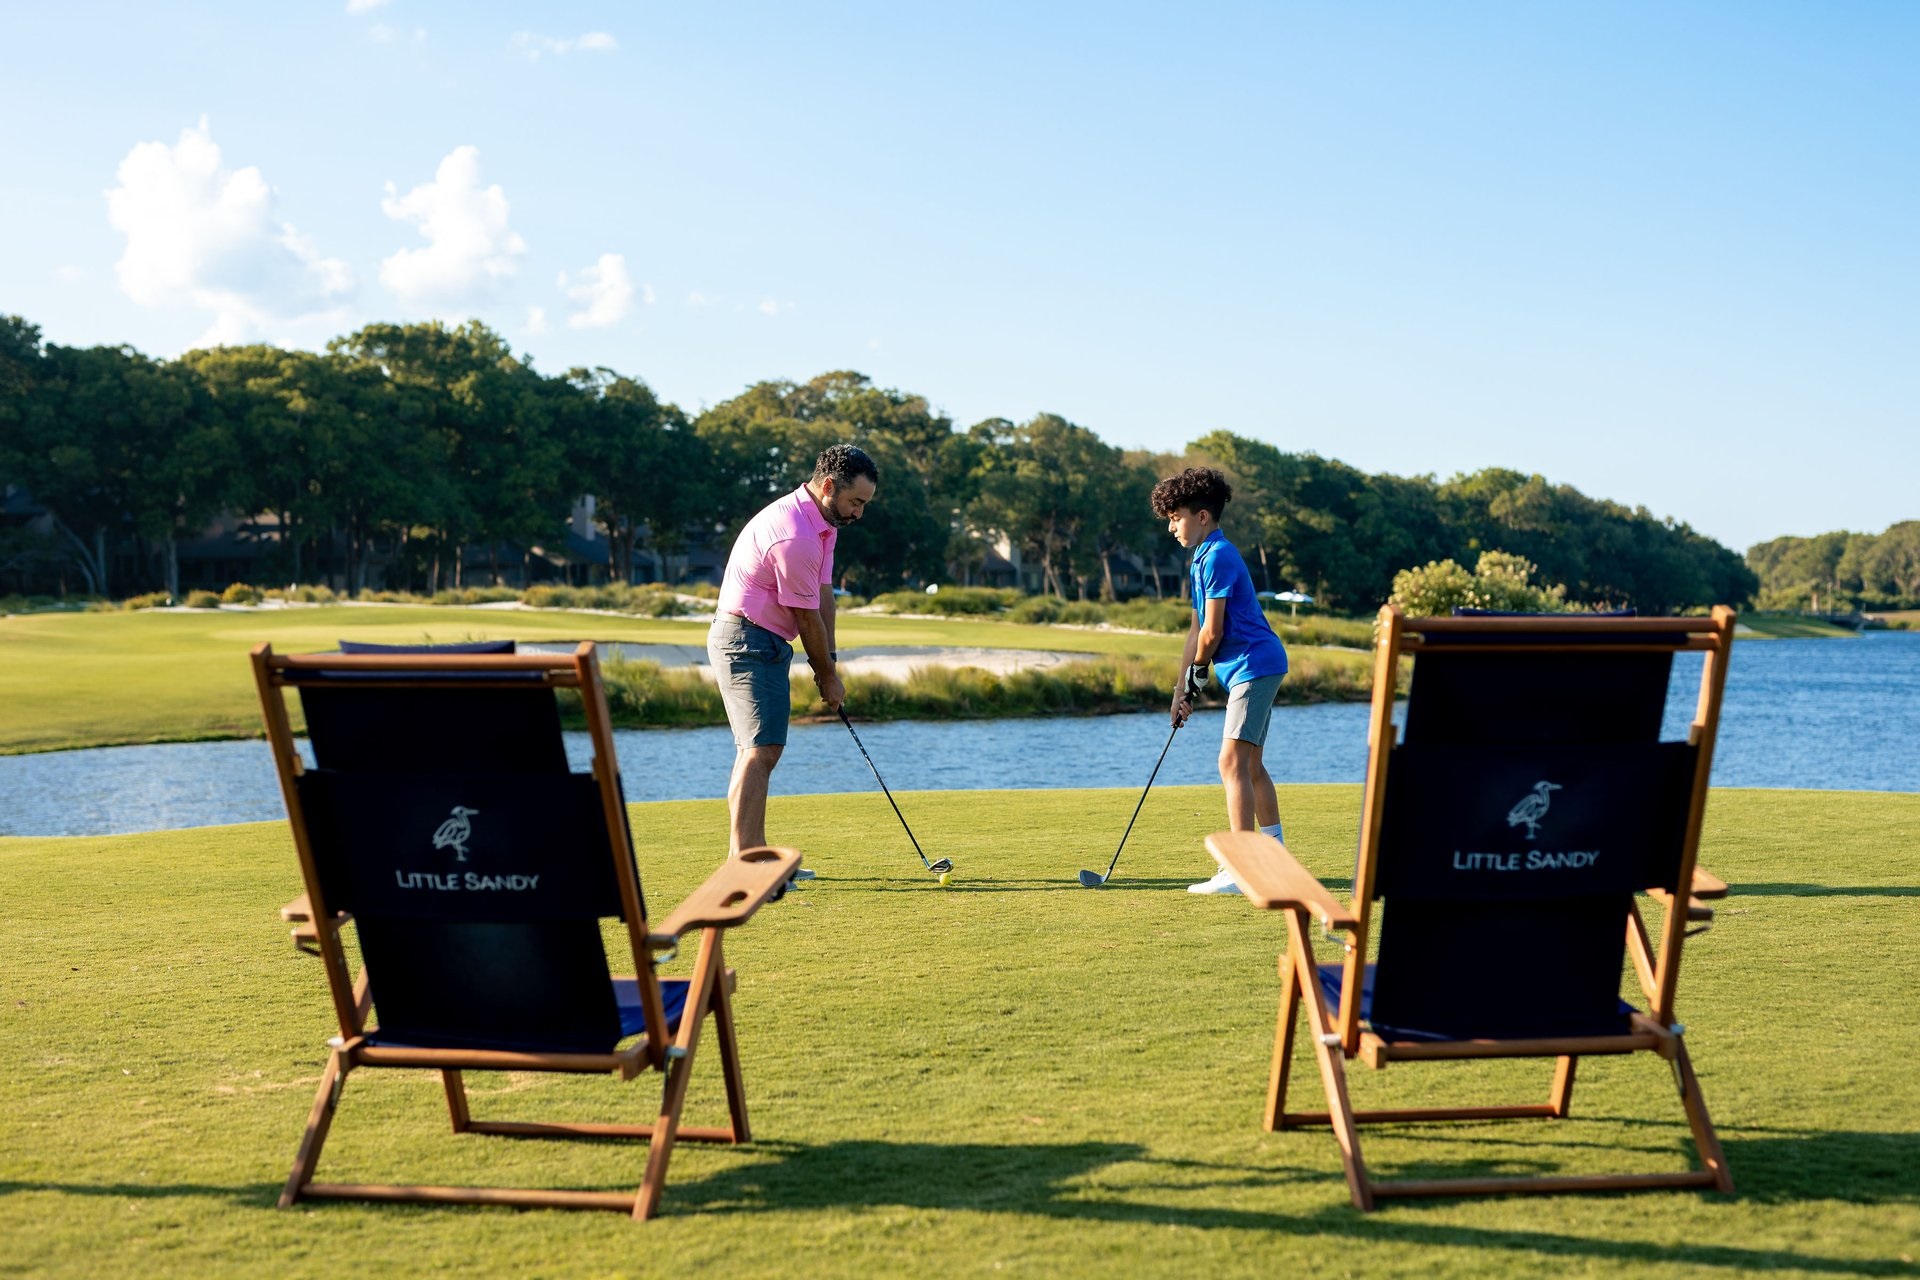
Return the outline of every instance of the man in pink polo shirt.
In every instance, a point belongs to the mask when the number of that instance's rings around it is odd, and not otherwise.
[[[846,693],[836,670],[833,556],[838,529],[859,519],[877,490],[878,470],[870,456],[854,445],[840,444],[821,452],[810,481],[769,505],[747,523],[732,546],[707,647],[736,744],[736,758],[729,783],[730,855],[766,843],[765,818],[769,779],[787,741],[790,712],[789,666],[795,638],[803,642],[821,697],[831,709],[838,710]],[[795,878],[812,878],[812,870],[802,869]]]

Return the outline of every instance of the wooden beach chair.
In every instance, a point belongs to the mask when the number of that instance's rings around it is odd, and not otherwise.
[[[723,864],[657,925],[649,920],[635,863],[600,672],[590,643],[567,655],[415,651],[280,656],[262,643],[251,656],[306,890],[282,915],[295,924],[295,942],[323,960],[338,1029],[281,1203],[338,1198],[621,1210],[643,1220],[656,1213],[675,1140],[745,1143],[750,1135],[722,938],[789,882],[802,858],[792,849],[754,848]],[[454,1133],[649,1141],[650,1151],[637,1192],[321,1183],[312,1178],[349,1073],[374,1066],[439,1071]],[[609,1073],[627,1081],[652,1070],[663,1074],[663,1098],[653,1124],[528,1123],[478,1119],[470,1113],[463,1071]],[[680,1116],[702,1026],[711,1015],[730,1119],[717,1129],[683,1126]],[[581,696],[593,757],[589,773],[569,769],[555,693],[569,687]],[[600,922],[620,919],[633,976],[611,976]],[[291,733],[285,690],[298,689],[316,765],[305,767]],[[698,947],[690,977],[661,978],[655,961],[692,941]],[[363,963],[355,978],[344,935],[350,925]]]
[[[1265,1116],[1267,1130],[1329,1125],[1339,1145],[1354,1206],[1367,1211],[1381,1197],[1698,1187],[1732,1192],[1732,1181],[1693,1069],[1676,1005],[1683,941],[1712,919],[1707,902],[1728,888],[1695,865],[1734,622],[1724,606],[1707,618],[1473,617],[1406,619],[1391,605],[1380,613],[1359,853],[1351,903],[1343,906],[1276,840],[1256,833],[1216,833],[1205,844],[1258,907],[1284,912],[1287,943],[1279,964],[1282,992]],[[1647,1052],[1669,1061],[1701,1167],[1664,1173],[1375,1181],[1363,1160],[1357,1126],[1373,1123],[1568,1117],[1580,1057]],[[1355,1057],[1376,1069],[1398,1062],[1493,1058],[1554,1058],[1552,1082],[1545,1103],[1355,1110],[1344,1068]],[[1688,739],[1659,740],[1675,654],[1705,653]],[[1296,1020],[1304,1016],[1329,1110],[1299,1113],[1285,1108]],[[1401,739],[1393,726],[1395,677],[1404,653],[1414,659]],[[1317,963],[1310,921],[1341,942],[1344,959]],[[1642,892],[1665,907],[1656,946],[1636,901]],[[1624,950],[1639,981],[1640,1008],[1620,999]]]

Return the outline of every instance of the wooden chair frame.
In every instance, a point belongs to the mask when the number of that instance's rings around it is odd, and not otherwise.
[[[1285,913],[1286,947],[1277,963],[1282,991],[1264,1118],[1266,1131],[1328,1125],[1336,1136],[1354,1207],[1370,1211],[1378,1198],[1626,1190],[1695,1187],[1732,1193],[1733,1184],[1676,1016],[1677,981],[1684,940],[1712,922],[1708,901],[1726,896],[1729,887],[1696,865],[1714,741],[1735,625],[1732,609],[1716,607],[1709,618],[1406,618],[1391,604],[1380,611],[1358,866],[1350,907],[1341,905],[1277,840],[1253,832],[1221,832],[1207,838],[1207,848],[1257,906]],[[1552,635],[1610,635],[1607,651],[1704,652],[1706,658],[1689,740],[1698,750],[1677,881],[1693,888],[1683,910],[1661,889],[1646,890],[1667,908],[1656,948],[1636,902],[1627,919],[1627,949],[1647,1006],[1624,1034],[1520,1040],[1386,1040],[1361,1021],[1360,1010],[1386,800],[1386,776],[1395,736],[1392,713],[1400,657],[1424,649],[1426,636],[1450,633],[1445,651],[1554,652],[1575,647],[1553,644]],[[1382,1181],[1368,1175],[1357,1129],[1363,1124],[1568,1117],[1577,1064],[1581,1056],[1651,1052],[1669,1061],[1702,1167],[1669,1173]],[[1551,1056],[1557,1061],[1547,1102],[1499,1106],[1355,1110],[1350,1099],[1344,1063],[1356,1057],[1377,1070],[1394,1061]],[[1296,1024],[1305,1018],[1329,1110],[1288,1112],[1286,1102]],[[1319,981],[1309,920],[1340,940],[1344,955],[1339,1007],[1330,1009]],[[1500,632],[1548,637],[1524,644],[1500,639]],[[1462,636],[1490,635],[1484,646]]]
[[[294,928],[295,945],[323,961],[338,1027],[293,1167],[278,1202],[284,1208],[304,1199],[345,1199],[615,1210],[644,1221],[657,1213],[675,1141],[746,1143],[751,1137],[731,999],[736,981],[722,954],[724,932],[747,921],[799,868],[802,855],[790,848],[761,847],[728,860],[654,928],[644,915],[604,690],[593,644],[582,642],[571,655],[275,655],[266,643],[252,650],[253,668],[307,892],[281,911]],[[383,687],[417,687],[406,675],[421,673],[420,685],[447,688],[450,673],[531,673],[529,682],[470,684],[470,688],[578,688],[594,752],[592,768],[601,800],[646,1028],[634,1044],[605,1053],[552,1053],[383,1046],[367,1043],[372,1002],[367,971],[352,977],[341,935],[351,916],[329,909],[320,881],[296,782],[306,769],[296,750],[284,690],[351,672],[386,672]],[[359,1067],[399,1067],[440,1072],[454,1133],[596,1139],[632,1138],[650,1143],[643,1177],[635,1193],[314,1182],[313,1177],[348,1075]],[[654,1124],[529,1123],[479,1120],[471,1116],[462,1074],[466,1070],[609,1072],[627,1081],[650,1069],[664,1074],[662,1101]],[[681,1115],[702,1026],[711,1014],[730,1116],[723,1127],[683,1126]],[[670,1037],[655,961],[697,933],[697,952],[677,1032]]]

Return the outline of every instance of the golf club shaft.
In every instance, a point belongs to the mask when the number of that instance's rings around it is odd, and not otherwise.
[[[1176,724],[1172,729],[1149,778],[1110,864],[1104,880],[1110,878],[1121,852],[1154,781],[1180,725]]]
[[[906,832],[924,866],[931,871],[932,865],[924,854],[880,773],[865,748],[842,705],[838,713],[880,786]]]

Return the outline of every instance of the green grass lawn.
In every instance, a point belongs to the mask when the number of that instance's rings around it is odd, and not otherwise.
[[[930,852],[957,860],[952,889],[930,885],[879,795],[774,800],[775,834],[803,848],[823,879],[761,913],[730,945],[756,1143],[744,1148],[679,1147],[661,1219],[642,1227],[614,1214],[328,1204],[274,1209],[332,1032],[319,963],[292,951],[275,911],[299,886],[284,824],[98,839],[0,839],[0,1273],[289,1276],[355,1271],[499,1275],[1279,1274],[1920,1275],[1920,955],[1919,795],[1719,791],[1710,804],[1704,863],[1736,886],[1713,931],[1689,944],[1680,1008],[1739,1192],[1400,1202],[1367,1216],[1350,1209],[1336,1148],[1326,1133],[1263,1134],[1259,1125],[1275,1005],[1279,922],[1239,900],[1189,897],[1180,886],[1210,870],[1198,838],[1222,819],[1217,788],[1156,790],[1109,890],[1075,886],[1075,870],[1103,865],[1137,795],[1128,791],[910,794],[901,803]],[[1684,1164],[1690,1141],[1664,1065],[1650,1058],[1583,1063],[1571,1120],[1368,1130],[1365,1152],[1379,1174],[1648,1170]],[[630,1189],[645,1158],[641,1147],[451,1137],[433,1077],[371,1070],[354,1074],[321,1169],[322,1178]],[[476,1114],[499,1118],[652,1118],[656,1082],[472,1075]],[[1545,1098],[1550,1064],[1450,1064],[1353,1070],[1358,1105]],[[704,875],[723,846],[723,808],[704,802],[636,807],[641,866],[657,911]],[[1343,888],[1355,843],[1356,787],[1283,788],[1290,843],[1314,871]],[[687,1112],[693,1124],[721,1115],[720,1080],[708,1055]],[[1303,1046],[1295,1080],[1318,1087]]]
[[[1754,633],[1753,638],[1854,638],[1857,632],[1824,620],[1789,614],[1742,613],[1737,621]]]
[[[342,636],[379,643],[419,643],[488,638],[613,640],[704,646],[706,627],[703,623],[569,613],[404,606],[378,607],[329,606],[278,611],[51,613],[0,618],[0,754],[118,744],[260,736],[259,708],[245,652],[262,639],[284,652],[331,650]],[[1178,660],[1182,638],[975,620],[846,616],[837,627],[840,646],[897,645],[1040,649]],[[1295,649],[1321,667],[1365,674],[1371,656],[1343,649],[1300,647]]]

